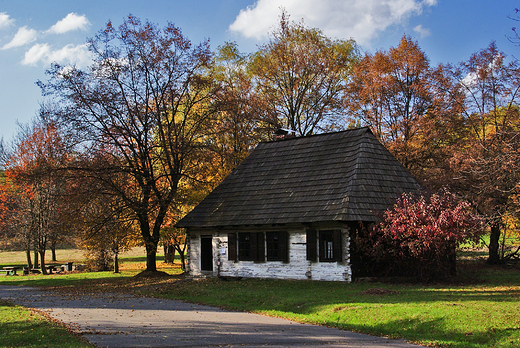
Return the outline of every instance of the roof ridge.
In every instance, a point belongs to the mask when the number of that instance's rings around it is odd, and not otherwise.
[[[341,131],[329,132],[313,134],[303,136],[295,137],[282,138],[277,140],[273,140],[263,141],[258,144],[269,143],[274,143],[283,142],[294,141],[300,139],[307,139],[315,137],[330,136],[332,135],[358,131],[367,131],[373,134],[369,126],[361,126],[363,127],[359,127],[342,130]]]
[[[353,192],[352,184],[358,177],[359,173],[360,161],[363,156],[362,155],[365,151],[365,145],[366,139],[363,135],[367,133],[363,133],[360,137],[361,141],[359,142],[359,146],[356,150],[355,157],[353,174],[349,178],[347,185],[347,189],[344,196],[342,200],[345,204],[342,214],[348,215],[349,211],[351,208],[350,202],[350,198]],[[371,132],[368,127],[361,127],[366,128]]]

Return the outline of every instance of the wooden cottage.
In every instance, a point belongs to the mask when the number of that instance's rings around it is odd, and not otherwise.
[[[260,143],[252,153],[216,188],[197,206],[178,223],[178,227],[187,228],[187,265],[189,274],[194,277],[206,276],[305,279],[336,281],[352,281],[352,274],[350,251],[350,230],[359,222],[372,222],[377,220],[377,213],[389,207],[402,192],[414,191],[420,188],[419,184],[376,138],[368,128],[359,128],[346,131]]]

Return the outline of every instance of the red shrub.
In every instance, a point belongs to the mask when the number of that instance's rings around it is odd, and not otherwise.
[[[477,215],[473,213],[469,204],[465,201],[461,201],[453,194],[444,189],[439,192],[429,196],[409,194],[403,194],[392,208],[384,212],[382,221],[374,225],[367,231],[361,232],[355,242],[359,250],[375,262],[379,275],[408,276],[418,277],[422,281],[444,278],[455,273],[456,248],[463,243],[470,242],[477,243],[484,232],[482,221]]]

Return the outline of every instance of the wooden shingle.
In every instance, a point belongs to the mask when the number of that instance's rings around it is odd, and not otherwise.
[[[177,227],[210,227],[341,221],[377,221],[376,212],[382,211],[391,205],[401,193],[419,190],[421,186],[375,137],[367,127],[344,131],[261,143],[256,148],[236,169],[197,206],[178,223]]]

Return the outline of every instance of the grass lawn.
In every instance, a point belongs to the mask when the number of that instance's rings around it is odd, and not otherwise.
[[[41,276],[0,277],[0,284],[14,284],[52,287],[57,291],[83,293],[105,291],[131,292],[135,294],[183,300],[217,306],[235,310],[241,310],[288,318],[294,320],[394,338],[403,338],[432,347],[520,347],[520,269],[508,269],[488,267],[479,261],[477,265],[466,256],[459,270],[461,276],[451,284],[420,285],[416,284],[366,283],[352,283],[247,279],[239,281],[226,281],[215,279],[196,281],[188,281],[180,274],[179,265],[167,266],[158,261],[159,268],[172,275],[168,277],[150,278],[133,277],[143,268],[144,258],[136,255],[123,258],[122,272],[116,275],[109,272],[68,274]],[[2,264],[2,252],[0,252],[0,264]]]
[[[210,280],[179,283],[155,292],[165,297],[198,302],[238,310],[242,310],[293,319],[299,321],[394,338],[402,338],[433,347],[520,347],[520,270],[506,270],[498,268],[484,268],[473,274],[470,270],[470,284],[436,285],[394,284],[378,283],[355,283],[349,284],[333,282],[257,280],[228,281]]]
[[[80,338],[70,333],[68,329],[59,324],[49,320],[35,312],[19,306],[15,306],[5,302],[0,302],[0,347],[94,347]]]

